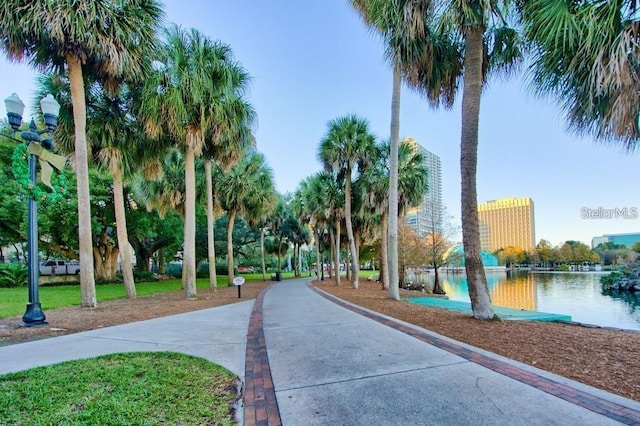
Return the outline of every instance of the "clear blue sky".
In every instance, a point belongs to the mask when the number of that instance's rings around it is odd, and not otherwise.
[[[322,168],[316,158],[317,147],[330,119],[353,113],[368,119],[375,134],[382,139],[389,136],[391,84],[391,70],[384,58],[382,41],[367,30],[346,0],[301,1],[219,0],[167,0],[165,21],[196,28],[211,38],[221,40],[231,46],[237,58],[253,77],[250,98],[258,113],[257,143],[274,172],[277,188],[281,193],[294,191],[300,181]],[[485,90],[481,104],[478,180],[478,202],[505,197],[531,197],[535,204],[537,241],[545,237],[555,245],[572,238],[590,244],[591,238],[606,233],[640,232],[640,219],[581,219],[581,208],[639,208],[640,163],[637,154],[628,155],[613,147],[599,144],[587,138],[578,138],[567,132],[562,113],[553,101],[537,99],[527,90],[522,73],[508,80],[493,78]],[[450,111],[434,111],[417,95],[405,89],[401,101],[401,136],[412,136],[426,148],[441,157],[444,202],[455,223],[459,222],[460,212],[459,144],[460,132],[460,102]],[[3,57],[0,61],[0,94],[3,98],[16,91],[26,103],[33,97],[35,73],[26,66],[9,63]]]

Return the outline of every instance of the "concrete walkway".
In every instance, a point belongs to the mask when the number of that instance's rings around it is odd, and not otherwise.
[[[340,301],[307,286],[307,279],[280,282],[270,287],[255,300],[227,306],[0,348],[0,373],[108,353],[147,350],[177,351],[203,357],[226,367],[244,380],[244,425],[419,425],[427,424],[484,425],[577,425],[640,424],[640,403],[605,392],[538,370]]]

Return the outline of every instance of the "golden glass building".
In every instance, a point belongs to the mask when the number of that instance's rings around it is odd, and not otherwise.
[[[504,198],[490,201],[478,205],[478,211],[480,226],[480,232],[481,248],[490,252],[510,246],[519,247],[526,250],[535,248],[535,235],[534,202],[528,197],[524,198]]]

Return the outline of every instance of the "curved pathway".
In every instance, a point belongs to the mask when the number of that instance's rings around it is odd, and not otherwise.
[[[452,340],[342,301],[307,284],[308,278],[279,283],[264,290],[254,304],[248,331],[245,374],[244,415],[245,425],[406,424],[560,424],[640,424],[640,403],[583,385]]]

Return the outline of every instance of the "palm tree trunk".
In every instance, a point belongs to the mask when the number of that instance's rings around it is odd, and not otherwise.
[[[136,297],[136,289],[133,274],[132,257],[128,238],[124,196],[122,174],[120,169],[117,168],[112,171],[114,196],[114,206],[116,222],[118,245],[122,261],[122,274],[127,298],[132,298]]]
[[[316,279],[320,279],[321,275],[322,272],[320,268],[324,266],[321,264],[320,249],[320,234],[318,230],[315,231],[316,249]]]
[[[329,265],[331,265],[335,260],[335,242],[334,231],[333,227],[329,224],[329,252],[330,250],[329,257]],[[328,277],[328,278],[332,278],[332,276],[329,272]]]
[[[265,229],[263,225],[260,230],[260,247],[261,257],[262,277],[263,281],[266,281],[266,275],[265,254],[265,249],[264,245]]]
[[[395,61],[393,69],[393,86],[392,91],[391,114],[390,132],[391,136],[390,147],[390,166],[389,189],[389,200],[388,261],[389,270],[388,275],[388,290],[389,298],[399,300],[399,286],[398,240],[398,151],[400,122],[399,124],[401,81],[399,61]]]
[[[232,210],[228,212],[229,218],[228,217],[227,235],[227,255],[228,277],[228,286],[232,286],[234,278],[234,267],[233,244],[233,229],[235,220],[236,212]]]
[[[196,298],[196,269],[195,246],[196,217],[195,212],[195,152],[191,144],[187,145],[185,157],[185,205],[184,236],[183,259],[182,284],[186,292],[186,298],[191,299]]]
[[[388,215],[387,211],[384,211],[381,216],[381,254],[380,277],[381,284],[383,289],[388,290],[389,288],[389,268],[388,243],[389,239],[388,230]]]
[[[483,35],[482,27],[469,27],[465,33],[466,49],[464,63],[461,140],[461,210],[463,241],[466,273],[473,314],[474,318],[486,320],[492,319],[495,315],[492,307],[484,270],[481,259],[481,252],[477,206],[476,179],[479,115],[482,86]]]
[[[349,243],[349,250],[351,254],[351,273],[352,285],[354,289],[358,289],[359,286],[358,273],[359,262],[356,255],[356,249],[351,218],[351,172],[348,170],[345,177],[346,181],[345,190],[345,217],[348,241]]]
[[[209,265],[210,287],[213,292],[217,291],[217,277],[215,263],[214,227],[215,222],[213,202],[212,166],[212,161],[209,159],[205,159],[204,165],[206,181],[207,201],[207,209],[206,213],[207,217],[207,230],[208,238],[207,242],[208,246],[208,261]]]
[[[83,76],[80,58],[71,54],[67,54],[66,59],[68,68],[73,110],[75,133],[75,146],[78,210],[79,248],[80,260],[81,308],[95,308],[97,304],[95,287],[90,202],[88,166],[88,149],[86,135],[86,108]]]
[[[338,219],[336,222],[335,249],[334,247],[335,253],[335,265],[333,269],[335,275],[336,283],[339,287],[341,284],[340,277],[341,279],[340,270],[340,245],[341,221]]]

